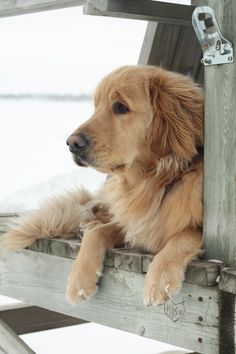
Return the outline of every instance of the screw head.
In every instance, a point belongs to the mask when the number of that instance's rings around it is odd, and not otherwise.
[[[202,58],[201,61],[202,64],[210,64],[213,62],[209,59],[206,59]]]

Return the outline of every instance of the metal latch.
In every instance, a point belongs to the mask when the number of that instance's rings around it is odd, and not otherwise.
[[[222,36],[221,32],[214,13],[213,9],[207,6],[200,6],[195,9],[192,16],[192,21],[193,27],[201,45],[203,52],[203,57],[201,61],[204,65],[211,65],[233,63],[233,49],[232,44],[226,39]]]

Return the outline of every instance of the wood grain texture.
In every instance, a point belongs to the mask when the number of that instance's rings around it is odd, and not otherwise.
[[[205,150],[204,173],[204,240],[206,252],[206,258],[214,258],[222,260],[227,265],[234,266],[236,261],[236,155],[236,99],[236,63],[229,64],[210,66],[205,67]],[[223,0],[221,1],[209,0],[208,3],[214,10],[224,36],[234,44],[236,43],[236,1],[232,0]]]
[[[21,338],[19,338],[0,318],[0,352],[4,354],[37,354],[29,348],[23,341]]]
[[[190,27],[179,25],[173,25],[161,23],[155,23],[151,22],[148,25],[144,39],[138,63],[141,64],[146,64],[160,66],[168,70],[179,72],[185,75],[189,75],[197,82],[203,84],[203,68],[200,62],[202,55],[202,51],[198,40],[192,27]]]
[[[84,13],[89,15],[117,17],[123,18],[144,20],[149,21],[157,21],[160,23],[179,24],[191,26],[191,18],[194,7],[185,5],[173,4],[162,2],[158,2],[146,0],[126,1],[128,0],[87,0],[84,6]]]
[[[116,248],[108,251],[105,260],[105,266],[117,269],[139,273],[146,273],[151,262],[152,262],[153,256],[152,255],[143,253],[135,250],[124,248]],[[185,281],[188,283],[206,286],[215,286],[217,278],[218,278],[222,264],[214,261],[198,260],[190,262],[190,263],[187,269]],[[56,256],[74,259],[79,251],[80,246],[80,242],[77,240],[49,239],[40,239],[29,248],[34,251]]]
[[[205,287],[185,283],[180,293],[171,301],[166,304],[155,307],[143,307],[143,300],[144,274],[117,269],[113,267],[106,267],[100,285],[100,289],[94,298],[75,307],[67,303],[64,295],[68,276],[71,266],[72,260],[27,250],[15,253],[11,253],[1,250],[0,259],[0,293],[58,312],[120,329],[194,350],[200,353],[219,354],[219,292],[217,287]]]
[[[220,295],[220,341],[219,345],[220,345],[219,351],[220,349],[220,354],[235,354],[235,296],[229,293],[225,292],[221,292]]]
[[[5,17],[19,15],[29,13],[40,12],[38,11],[52,10],[69,7],[82,5],[85,1],[81,0],[1,0],[0,3],[0,17]]]
[[[236,267],[231,267],[227,268],[223,268],[221,271],[220,275],[219,288],[224,291],[236,295]]]

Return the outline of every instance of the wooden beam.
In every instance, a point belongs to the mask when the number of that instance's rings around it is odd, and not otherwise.
[[[22,213],[12,212],[7,212],[5,213],[0,213],[0,233],[4,233],[10,228],[8,227],[9,223],[13,220],[13,218],[19,217],[21,214]]]
[[[221,260],[227,265],[233,266],[236,265],[236,163],[236,121],[235,117],[236,113],[236,61],[232,64],[214,65],[205,67],[205,151],[204,174],[204,247],[206,251],[205,256],[209,259],[213,258]],[[235,47],[236,41],[236,1],[228,0],[217,1],[213,0],[209,0],[208,5],[214,9],[215,14],[223,33],[224,37],[231,41]]]
[[[223,291],[228,292],[232,294],[236,295],[236,267],[231,267],[227,268],[223,268],[220,274],[219,288]]]
[[[125,248],[116,248],[108,251],[105,261],[105,266],[114,268],[118,270],[124,270],[142,274],[147,272],[149,266],[152,261],[153,255],[143,254],[140,252]],[[222,264],[218,262],[202,260],[199,260],[190,262],[185,277],[186,283],[195,284],[202,286],[215,286]],[[64,257],[74,259],[79,252],[80,242],[77,240],[49,239],[40,239],[30,247],[31,250],[55,256]]]
[[[148,23],[144,38],[142,45],[142,46],[138,61],[138,64],[141,65],[151,64],[151,60],[150,59],[152,55],[152,51],[155,44],[155,38],[158,28],[158,22],[150,22],[152,21],[148,22]]]
[[[155,339],[194,350],[201,353],[219,354],[219,292],[216,286],[201,286],[185,283],[180,293],[166,304],[153,307],[147,307],[143,305],[143,293],[145,274],[127,271],[112,267],[106,267],[100,283],[100,288],[95,297],[87,302],[83,302],[75,307],[68,304],[65,298],[65,288],[72,263],[71,259],[43,254],[43,253],[26,250],[15,253],[10,253],[0,249],[0,271],[1,275],[0,282],[0,293],[25,301],[29,301],[39,306],[75,317],[81,318]]]
[[[5,17],[24,14],[37,12],[49,10],[53,10],[63,8],[82,5],[86,1],[82,0],[1,0],[0,3],[0,17]]]
[[[178,24],[184,25],[191,26],[191,18],[194,7],[185,5],[173,4],[163,2],[146,0],[138,0],[134,1],[128,0],[88,0],[84,6],[84,13],[90,15],[115,17],[132,19],[150,21],[157,21],[161,23]]]
[[[0,318],[18,335],[30,333],[52,329],[59,328],[86,323],[86,321],[76,318],[69,316],[64,315],[57,312],[51,311],[35,306],[21,306],[23,307],[4,309],[0,309]]]
[[[219,348],[220,354],[235,354],[235,296],[231,294],[225,292],[221,292],[220,295],[220,338]]]
[[[15,334],[0,318],[0,352],[6,354],[37,354],[29,348],[24,342],[24,341]]]

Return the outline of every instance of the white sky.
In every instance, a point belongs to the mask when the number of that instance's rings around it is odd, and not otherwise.
[[[71,8],[19,16],[0,19],[0,93],[48,92],[55,93],[81,93],[92,92],[101,78],[112,70],[122,65],[136,64],[138,59],[147,23],[143,21],[128,20],[103,17],[83,16],[81,7]],[[93,112],[84,104],[71,102],[67,103],[58,103],[38,101],[30,102],[26,101],[6,102],[0,100],[0,158],[2,169],[0,180],[0,210],[6,210],[6,206],[1,200],[8,196],[18,205],[24,205],[22,196],[20,203],[11,197],[15,192],[50,179],[56,176],[78,170],[78,183],[87,181],[87,188],[94,184],[94,173],[90,170],[78,169],[73,162],[65,144],[66,138]],[[30,191],[31,199],[38,200]],[[61,177],[60,182],[62,189],[64,185]],[[53,181],[53,185],[58,184]],[[25,200],[25,191],[23,195]]]
[[[82,7],[71,8],[6,18],[0,18],[0,92],[25,92],[29,91],[58,93],[67,92],[76,93],[93,91],[95,85],[102,77],[118,66],[137,63],[147,22],[141,21],[102,17],[86,16],[82,15]],[[189,4],[190,0],[182,0],[178,1],[172,0],[174,2]]]
[[[146,21],[140,21],[100,17],[87,16],[83,15],[81,6],[71,8],[0,19],[0,92],[49,92],[58,93],[69,92],[76,93],[93,91],[96,84],[102,77],[118,66],[136,63],[138,58],[146,26]]]

